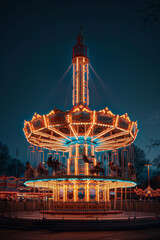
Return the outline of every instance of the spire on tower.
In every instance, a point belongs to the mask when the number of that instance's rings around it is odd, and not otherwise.
[[[78,36],[77,37],[77,45],[83,45],[84,43],[84,38],[81,32],[80,32]]]
[[[73,59],[78,56],[81,56],[89,58],[88,57],[88,50],[87,46],[84,45],[84,37],[81,31],[79,32],[79,33],[77,37],[77,43],[73,48],[72,59]],[[83,28],[81,27],[80,27],[80,30]]]

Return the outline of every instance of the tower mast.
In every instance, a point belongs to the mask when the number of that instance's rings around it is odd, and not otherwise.
[[[88,63],[89,65],[88,50],[87,46],[84,45],[84,38],[81,32],[80,32],[77,37],[77,46],[76,44],[73,48],[72,58],[73,68],[73,102],[73,106],[82,104],[88,106],[89,104],[89,91],[88,86],[89,70]]]

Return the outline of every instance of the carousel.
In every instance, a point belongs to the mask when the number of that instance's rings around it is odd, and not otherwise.
[[[156,201],[159,196],[160,198],[160,190],[158,187],[155,191],[152,187],[151,189],[150,182],[149,170],[150,166],[152,166],[151,164],[147,164],[144,166],[147,166],[148,170],[148,185],[146,189],[137,188],[137,185],[136,188],[134,190],[137,195],[140,196],[140,200],[145,199],[151,199],[156,198]]]
[[[88,49],[84,42],[84,36],[80,33],[77,37],[77,43],[73,48],[72,58],[73,74],[73,90],[72,94],[73,106],[70,110],[64,111],[57,108],[45,115],[40,115],[35,113],[31,121],[25,121],[23,130],[27,141],[31,144],[29,150],[30,155],[36,152],[42,156],[35,169],[32,165],[30,160],[26,162],[26,180],[25,185],[30,187],[43,188],[48,188],[53,190],[53,201],[66,203],[71,202],[103,202],[105,203],[110,201],[110,189],[119,189],[136,186],[136,177],[134,165],[134,151],[132,145],[137,135],[137,122],[131,121],[127,113],[121,116],[114,114],[107,108],[98,111],[89,109],[89,66]],[[47,158],[43,155],[45,151],[48,151]]]

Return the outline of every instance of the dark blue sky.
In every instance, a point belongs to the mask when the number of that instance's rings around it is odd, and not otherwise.
[[[24,136],[22,128],[23,128],[24,119],[30,120],[35,112],[42,114],[46,114],[55,107],[68,110],[71,106],[71,95],[72,85],[70,85],[72,74],[72,69],[63,80],[61,77],[71,63],[72,59],[72,48],[76,43],[76,36],[79,31],[80,24],[83,26],[83,33],[85,37],[85,43],[89,49],[90,62],[93,67],[106,85],[106,90],[101,86],[91,70],[90,71],[92,77],[99,97],[97,97],[92,86],[90,86],[90,108],[98,110],[107,106],[114,114],[123,114],[127,112],[131,119],[138,122],[139,132],[135,144],[146,150],[145,147],[148,143],[147,137],[160,138],[160,24],[160,20],[154,21],[148,21],[145,28],[143,22],[144,13],[139,11],[145,7],[145,0],[119,0],[77,1],[45,0],[11,1],[3,0],[1,3],[1,52],[0,77],[1,81],[0,88],[0,141],[8,145],[12,156],[16,155],[17,146],[19,150],[19,158],[25,162],[27,157],[27,148],[28,144]],[[148,158],[153,159],[158,153],[158,151],[153,150],[148,154]],[[65,107],[66,99],[67,97],[67,106]]]

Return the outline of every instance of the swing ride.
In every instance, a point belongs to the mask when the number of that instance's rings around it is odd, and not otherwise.
[[[89,89],[88,85],[89,79],[89,67],[88,48],[84,44],[84,38],[80,32],[77,38],[77,44],[73,48],[72,60],[73,70],[73,87],[72,100],[73,106],[71,110],[63,111],[56,108],[47,114],[43,115],[35,113],[31,121],[25,121],[23,130],[27,141],[31,144],[29,154],[34,156],[36,152],[42,156],[37,164],[36,157],[34,157],[34,166],[38,165],[38,169],[34,169],[28,161],[26,165],[26,186],[45,188],[49,188],[53,190],[53,200],[59,202],[103,202],[105,203],[110,201],[110,189],[132,187],[136,185],[136,178],[134,168],[134,150],[131,144],[133,143],[138,133],[137,122],[131,121],[127,113],[120,116],[114,114],[107,108],[97,111],[92,111],[89,107]],[[44,154],[47,149],[49,152],[46,158]]]

